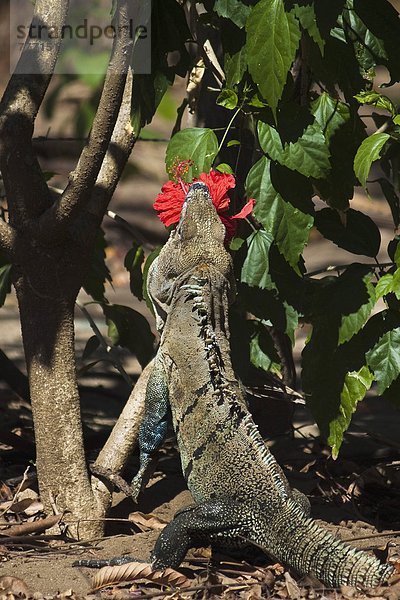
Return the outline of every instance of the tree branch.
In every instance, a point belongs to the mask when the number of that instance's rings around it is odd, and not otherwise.
[[[66,225],[72,221],[90,198],[108,148],[119,114],[132,54],[133,42],[129,34],[129,25],[128,0],[120,0],[116,13],[119,19],[117,26],[119,34],[115,36],[111,57],[108,67],[101,97],[88,142],[83,150],[75,171],[71,173],[69,184],[62,195],[41,217],[35,227],[35,236],[46,242],[56,240],[65,229]]]
[[[105,157],[102,164],[91,199],[88,210],[98,218],[100,223],[122,174],[134,146],[139,136],[140,130],[134,131],[130,121],[141,121],[132,116],[132,102],[134,78],[130,70],[126,79],[124,92],[120,109],[111,140]]]
[[[62,36],[49,37],[45,40],[33,39],[28,36],[21,57],[4,93],[0,106],[0,167],[2,172],[10,210],[10,220],[13,225],[23,226],[26,221],[43,211],[51,202],[45,181],[32,146],[32,136],[34,122],[52,76],[59,52]],[[37,0],[32,21],[32,27],[55,28],[60,32],[66,20],[69,4],[68,0],[55,0],[50,3],[46,0]]]
[[[95,465],[101,468],[105,468],[114,474],[119,474],[126,464],[127,460],[137,445],[139,430],[144,411],[145,397],[146,388],[150,374],[154,365],[154,358],[144,369],[131,393],[129,398],[108,439],[98,456]],[[106,508],[110,500],[110,496],[107,491],[107,487],[95,477],[92,482],[98,502]]]

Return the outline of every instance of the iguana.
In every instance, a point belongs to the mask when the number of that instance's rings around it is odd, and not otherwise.
[[[235,284],[231,258],[224,246],[225,229],[212,203],[208,188],[204,183],[196,182],[191,185],[185,199],[179,223],[149,270],[148,290],[154,306],[161,340],[147,388],[145,416],[140,431],[140,469],[132,483],[135,496],[141,491],[147,467],[155,451],[164,439],[170,409],[180,453],[183,473],[196,504],[180,511],[160,534],[152,554],[152,563],[155,568],[176,567],[182,562],[189,548],[209,544],[220,547],[236,548],[254,543],[275,559],[293,568],[301,574],[312,574],[327,585],[375,586],[387,580],[394,568],[340,541],[309,518],[309,503],[301,493],[291,489],[282,470],[265,444],[247,408],[242,388],[233,371],[230,355],[228,309],[235,298]]]

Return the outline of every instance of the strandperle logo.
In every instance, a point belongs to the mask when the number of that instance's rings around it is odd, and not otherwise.
[[[151,0],[132,0],[128,3],[129,11],[127,25],[119,26],[110,11],[110,0],[95,0],[90,3],[90,15],[81,0],[71,0],[66,24],[58,28],[54,23],[35,20],[32,3],[28,0],[13,0],[10,6],[10,72],[30,73],[34,74],[38,72],[38,65],[33,55],[31,61],[25,59],[22,63],[19,59],[23,48],[27,46],[45,51],[52,44],[61,42],[61,48],[55,72],[59,74],[103,74],[106,70],[113,42],[116,37],[127,34],[134,42],[132,66],[135,73],[146,74],[151,73]]]

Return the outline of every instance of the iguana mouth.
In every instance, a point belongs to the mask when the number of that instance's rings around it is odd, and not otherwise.
[[[210,192],[208,187],[205,183],[201,182],[195,182],[191,184],[185,198],[184,205],[183,203],[180,219],[178,226],[179,228],[180,222],[184,219],[187,208],[188,203],[200,197],[204,198],[207,197],[212,205],[212,200]]]
[[[175,231],[180,237],[182,234],[182,227],[185,222],[187,214],[187,210],[189,205],[201,200],[201,201],[208,200],[210,206],[213,206],[212,198],[210,192],[209,187],[204,183],[199,181],[191,184],[186,195],[185,200],[183,204],[181,212],[180,219]]]

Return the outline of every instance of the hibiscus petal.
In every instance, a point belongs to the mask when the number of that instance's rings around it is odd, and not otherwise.
[[[250,199],[244,206],[239,213],[238,213],[230,218],[234,219],[243,219],[247,217],[252,211],[256,202],[255,199]]]
[[[225,244],[228,244],[233,237],[235,236],[237,227],[237,223],[231,219],[233,218],[232,217],[220,214],[219,216],[221,220],[221,221],[225,227],[226,232],[225,235],[225,241],[224,239]]]
[[[208,173],[201,173],[198,179],[206,184],[209,188],[213,203],[218,212],[228,209],[230,200],[227,194],[228,190],[234,188],[236,184],[234,176],[230,174],[223,173],[213,170]]]

